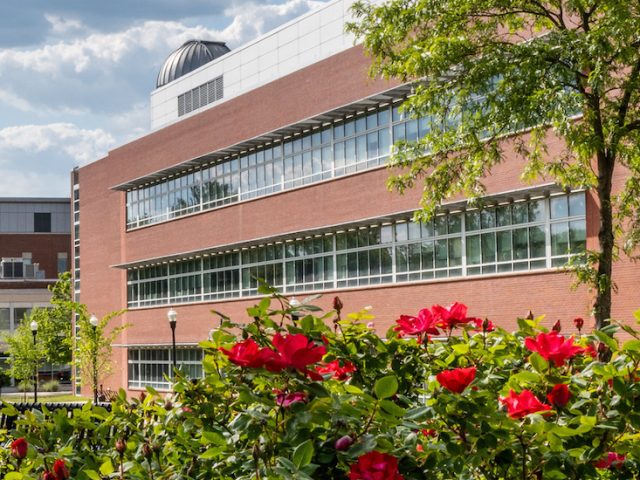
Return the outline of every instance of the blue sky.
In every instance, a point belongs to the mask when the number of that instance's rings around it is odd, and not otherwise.
[[[23,0],[0,2],[0,197],[19,196],[69,196],[69,172],[75,165],[84,165],[105,155],[109,149],[142,135],[149,130],[149,94],[154,87],[157,73],[166,56],[185,41],[194,38],[226,41],[232,49],[322,4],[324,0],[272,0],[265,2],[238,0]]]

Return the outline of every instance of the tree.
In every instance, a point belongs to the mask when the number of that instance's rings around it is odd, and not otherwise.
[[[79,373],[82,384],[90,385],[95,396],[102,379],[106,377],[111,373],[113,368],[111,358],[113,342],[117,337],[129,325],[122,325],[108,330],[109,323],[112,319],[122,314],[123,311],[113,312],[98,320],[96,326],[92,325],[85,305],[77,304],[75,308],[76,315],[76,324],[78,328],[78,335],[75,352],[75,365],[79,367]]]
[[[8,361],[10,374],[19,381],[26,382],[33,380],[35,383],[34,372],[42,362],[44,357],[43,345],[39,340],[34,348],[33,335],[30,326],[30,321],[26,319],[19,324],[12,334],[4,337],[8,347],[7,351],[9,355]]]
[[[405,102],[406,112],[431,118],[431,131],[416,143],[398,143],[389,165],[400,170],[389,179],[389,187],[401,192],[423,182],[423,194],[417,219],[429,218],[443,200],[460,193],[476,201],[484,194],[483,178],[490,174],[493,167],[506,159],[505,151],[510,148],[527,160],[523,175],[527,180],[542,176],[553,179],[562,185],[593,189],[599,204],[598,250],[584,253],[584,264],[575,268],[579,281],[589,283],[595,290],[594,315],[598,329],[610,322],[612,295],[612,265],[618,254],[616,235],[624,224],[628,233],[624,245],[630,253],[640,238],[640,3],[615,0],[390,0],[380,6],[357,1],[353,8],[356,20],[348,28],[364,40],[364,48],[373,56],[372,74],[416,83],[415,94]],[[612,186],[615,170],[626,170],[626,182],[616,196]],[[565,141],[563,151],[554,154],[547,150],[548,140],[554,135]],[[525,128],[529,131],[513,140],[507,135]]]
[[[22,381],[31,379],[35,370],[44,361],[50,364],[62,365],[70,363],[71,359],[72,332],[71,325],[72,306],[71,301],[71,278],[68,272],[59,275],[59,280],[48,288],[52,293],[51,308],[34,308],[28,317],[22,320],[12,335],[6,337],[8,347],[10,371],[15,378]],[[37,343],[35,349],[33,343],[33,336],[30,325],[33,320],[38,324]]]
[[[47,363],[54,365],[60,365],[69,364],[72,359],[72,319],[73,307],[71,293],[71,277],[70,272],[59,274],[59,280],[48,288],[52,292],[51,307],[43,309],[33,309],[30,316],[29,321],[35,320],[38,324],[38,340],[42,345],[44,358]]]

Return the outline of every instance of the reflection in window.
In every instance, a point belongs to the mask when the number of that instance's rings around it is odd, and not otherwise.
[[[586,225],[584,215],[584,192],[545,198],[471,211],[438,215],[431,221],[420,224],[404,219],[376,225],[354,227],[305,238],[297,238],[225,252],[210,252],[197,258],[128,270],[128,305],[132,307],[212,300],[258,295],[259,278],[288,293],[424,280],[460,276],[482,275],[564,266],[571,256],[583,252],[586,245]],[[366,122],[345,129],[353,132],[368,127]],[[291,154],[305,146],[304,141],[290,146]]]

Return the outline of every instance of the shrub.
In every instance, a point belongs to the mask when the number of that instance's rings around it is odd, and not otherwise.
[[[49,380],[51,381],[44,382],[40,387],[41,391],[46,392],[58,392],[59,390],[59,382],[56,380]]]
[[[406,479],[635,478],[639,473],[640,385],[636,371],[640,363],[640,334],[629,326],[622,326],[631,339],[620,345],[613,335],[619,327],[611,326],[594,334],[568,338],[542,327],[539,319],[518,319],[519,330],[512,334],[476,318],[468,318],[465,306],[433,307],[401,317],[382,340],[367,324],[374,318],[367,309],[343,318],[337,310],[321,316],[292,314],[285,299],[275,294],[249,309],[250,323],[242,324],[226,319],[205,343],[204,378],[196,382],[180,377],[166,398],[149,387],[145,397],[128,401],[122,391],[109,412],[97,406],[76,410],[70,419],[63,413],[26,414],[5,443],[22,436],[37,448],[20,463],[7,449],[0,453],[0,475],[18,469],[32,476],[39,475],[60,456],[64,456],[72,478],[81,480],[115,476],[130,479],[173,478],[218,480],[279,479],[356,479],[365,478]],[[595,355],[598,350],[610,361],[600,361]]]
[[[24,381],[20,381],[17,385],[17,390],[20,392],[32,392],[34,389],[34,385],[33,381],[27,380],[22,380]]]

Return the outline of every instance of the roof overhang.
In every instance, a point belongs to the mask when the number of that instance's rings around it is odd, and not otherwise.
[[[300,121],[236,144],[221,149],[211,153],[193,158],[154,172],[119,184],[111,187],[112,190],[126,191],[140,187],[153,184],[205,165],[219,162],[228,158],[262,146],[282,141],[294,136],[299,135],[313,129],[341,120],[384,104],[400,100],[411,94],[412,84],[408,83],[380,93]]]

